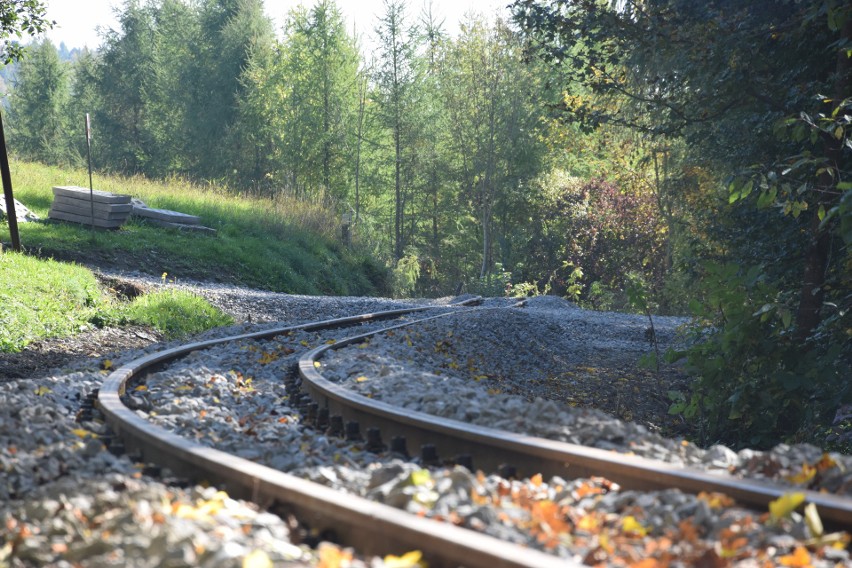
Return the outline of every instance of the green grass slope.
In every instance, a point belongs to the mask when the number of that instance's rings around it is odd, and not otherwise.
[[[235,195],[214,187],[204,188],[177,180],[165,184],[140,178],[107,177],[95,175],[95,189],[130,195],[142,199],[148,206],[201,216],[201,223],[218,231],[214,236],[163,228],[132,219],[120,229],[112,231],[94,230],[81,225],[50,221],[19,224],[21,240],[25,250],[40,257],[76,261],[88,265],[138,271],[158,276],[167,272],[170,279],[192,278],[216,280],[287,293],[341,295],[373,295],[386,293],[386,272],[381,265],[357,247],[347,248],[340,243],[337,216],[319,203],[280,196],[272,199]],[[29,163],[12,162],[12,176],[16,198],[45,220],[53,198],[52,187],[56,185],[89,186],[86,171],[65,169]],[[8,228],[0,225],[0,238],[8,243]]]

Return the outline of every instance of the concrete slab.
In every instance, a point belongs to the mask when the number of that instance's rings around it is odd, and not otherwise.
[[[190,225],[200,225],[200,217],[170,210],[142,207],[134,205],[132,210],[132,214],[137,216],[154,219],[167,222]]]
[[[101,219],[95,218],[93,223],[92,217],[81,215],[50,209],[49,218],[67,221],[87,225],[92,225],[103,228],[120,228],[124,223],[126,219],[117,220]]]
[[[51,211],[61,211],[90,218],[92,214],[92,204],[89,202],[84,202],[80,200],[62,200],[56,199],[51,205]],[[95,203],[94,212],[94,217],[107,220],[126,220],[129,215],[129,205],[123,205],[113,206],[123,208],[123,210],[118,210],[112,209],[106,204]]]
[[[147,223],[167,228],[171,228],[186,231],[190,231],[214,235],[218,232],[215,229],[201,225],[193,225],[177,223],[173,223],[152,218],[144,218],[143,220]]]
[[[76,186],[53,186],[53,192],[55,196],[62,196],[90,200],[90,193],[90,189]],[[116,194],[98,190],[91,191],[91,194],[95,202],[104,203],[126,204],[131,202],[131,195]]]

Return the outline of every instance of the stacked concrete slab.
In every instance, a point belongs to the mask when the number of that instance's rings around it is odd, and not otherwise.
[[[210,234],[215,234],[217,230],[201,225],[200,217],[171,210],[152,208],[148,207],[145,203],[138,199],[134,199],[133,204],[132,215],[139,217],[148,223],[164,227]]]
[[[131,196],[112,193],[74,186],[53,186],[54,200],[49,211],[48,218],[56,219],[104,228],[118,228],[126,222],[132,210]]]

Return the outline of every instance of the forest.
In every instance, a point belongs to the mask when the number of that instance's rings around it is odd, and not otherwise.
[[[559,294],[587,308],[657,314],[693,315],[694,323],[680,350],[648,358],[647,365],[680,364],[695,377],[691,392],[670,392],[672,409],[700,427],[705,443],[760,446],[781,438],[799,442],[823,439],[839,408],[850,402],[852,276],[852,7],[840,0],[514,0],[505,19],[470,14],[453,36],[427,3],[420,12],[401,0],[387,0],[375,24],[369,51],[349,30],[334,0],[293,9],[278,34],[259,0],[127,0],[98,51],[60,51],[46,39],[34,42],[11,72],[4,110],[10,151],[19,159],[78,166],[86,163],[85,115],[92,116],[92,165],[99,171],[225,187],[234,193],[273,198],[280,193],[320,200],[351,220],[353,237],[389,266],[396,294],[435,296],[461,291],[498,295]]]

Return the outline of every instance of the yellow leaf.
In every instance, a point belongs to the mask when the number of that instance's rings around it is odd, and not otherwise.
[[[300,341],[300,343],[302,346],[307,347],[309,346],[309,344],[307,340],[304,340]]]
[[[330,339],[325,342],[326,345],[332,345],[336,343],[336,340],[334,339]]]
[[[87,430],[77,428],[79,429],[74,429],[73,428],[72,433],[79,437],[84,439],[88,437],[92,437],[96,439],[97,435]]]
[[[108,359],[105,359],[101,364],[103,370],[108,370],[112,368],[113,364],[112,360]]]
[[[148,390],[148,387],[145,385],[139,385],[133,390],[142,392]]]
[[[773,519],[779,519],[788,517],[805,499],[805,495],[802,493],[791,492],[783,495],[776,500],[769,503],[769,508],[770,514]]]
[[[342,549],[334,544],[326,542],[321,542],[318,548],[319,562],[316,568],[345,568],[351,565],[353,557],[353,553],[351,549]]]
[[[355,379],[357,383],[360,383],[365,382],[369,380],[368,377],[364,376],[360,376]]]
[[[174,388],[175,392],[184,392],[192,390],[193,387],[188,385],[184,385]]]
[[[802,568],[810,567],[812,565],[810,555],[805,547],[798,546],[792,554],[783,556],[779,558],[779,563],[783,566]]]
[[[43,396],[53,391],[47,387],[45,386],[39,386],[34,390],[34,394],[38,396]]]
[[[622,531],[627,534],[643,537],[647,535],[647,529],[638,522],[635,517],[627,515],[622,520]]]
[[[817,472],[817,468],[806,463],[803,463],[800,472],[785,478],[790,482],[796,484],[805,484],[811,481],[815,476]]]
[[[804,509],[804,515],[806,523],[809,528],[810,532],[813,537],[818,537],[822,536],[824,532],[824,528],[816,506],[814,503],[808,503]]]
[[[384,561],[385,568],[425,568],[426,564],[422,560],[422,553],[419,551],[411,551],[401,556],[389,555],[385,556]]]
[[[725,494],[717,492],[706,492],[702,491],[697,495],[698,499],[705,501],[710,507],[714,509],[731,507],[735,504],[734,500]]]
[[[431,484],[432,479],[429,470],[424,469],[420,469],[415,471],[411,473],[409,479],[412,484],[416,486]]]
[[[600,525],[597,518],[595,516],[586,514],[580,519],[577,524],[577,528],[584,531],[592,533],[596,533],[598,530]]]
[[[315,368],[319,368],[321,367],[321,363],[318,361],[314,361],[313,365],[314,365]]]

